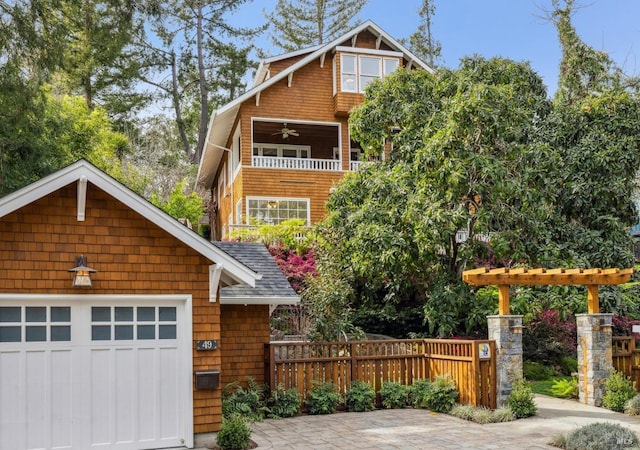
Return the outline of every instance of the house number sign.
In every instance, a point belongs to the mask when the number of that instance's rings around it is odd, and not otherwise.
[[[196,349],[205,351],[210,350],[216,350],[218,347],[218,341],[216,340],[197,340],[196,343]]]

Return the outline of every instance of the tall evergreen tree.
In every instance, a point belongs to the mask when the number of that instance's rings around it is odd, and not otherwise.
[[[209,2],[202,0],[191,0],[181,1],[173,0],[164,4],[151,19],[145,37],[138,43],[137,54],[141,64],[141,80],[156,89],[161,99],[169,101],[173,112],[184,152],[192,163],[197,164],[201,158],[211,111],[215,107],[237,96],[246,86],[242,78],[250,68],[255,67],[249,56],[252,45],[240,46],[237,41],[253,38],[265,28],[252,28],[234,27],[229,24],[228,15],[234,12],[248,0],[231,0],[220,2]]]
[[[440,65],[442,47],[440,42],[433,37],[432,30],[432,21],[435,14],[435,0],[423,0],[422,5],[418,12],[421,19],[420,24],[417,31],[410,36],[408,44],[410,50],[417,56],[425,62],[431,67],[434,68]]]
[[[278,0],[273,12],[265,14],[272,27],[271,34],[273,43],[287,52],[326,42],[342,34],[355,25],[353,20],[365,5],[367,0]]]

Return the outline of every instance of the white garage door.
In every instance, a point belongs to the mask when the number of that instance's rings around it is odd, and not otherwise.
[[[145,449],[192,445],[191,354],[190,298],[165,297],[47,296],[42,297],[1,295],[0,300],[0,449]]]

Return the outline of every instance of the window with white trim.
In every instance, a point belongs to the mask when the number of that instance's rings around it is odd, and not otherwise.
[[[291,198],[247,197],[247,216],[258,221],[259,223],[274,224],[278,224],[284,221],[292,219],[299,219],[304,220],[308,225],[310,220],[310,214],[309,199],[295,198]]]
[[[383,78],[395,71],[399,66],[399,59],[396,58],[366,55],[341,54],[341,91],[346,92],[358,92],[363,93],[368,84],[377,79]]]
[[[267,144],[255,143],[253,149],[253,155],[256,156],[279,157],[298,158],[308,159],[310,156],[311,147],[304,145],[274,144]]]

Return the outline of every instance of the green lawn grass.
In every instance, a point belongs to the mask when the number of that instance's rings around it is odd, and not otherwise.
[[[553,377],[547,380],[537,381],[529,381],[532,391],[536,394],[541,394],[550,396],[554,396],[552,392],[551,393],[551,388],[556,380],[564,379],[571,380],[571,377],[565,376],[556,376],[558,377]]]

